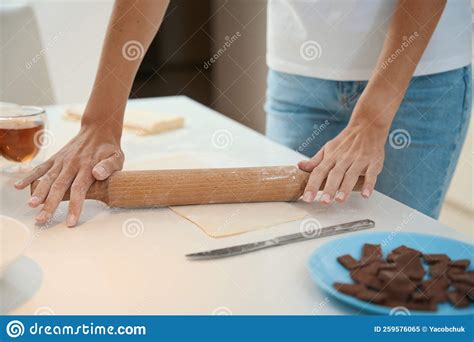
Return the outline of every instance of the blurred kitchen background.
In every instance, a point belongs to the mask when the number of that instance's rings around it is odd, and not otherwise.
[[[264,134],[265,118],[263,107],[265,96],[265,80],[267,71],[265,60],[266,0],[172,0],[162,27],[145,57],[134,84],[131,98],[173,95],[186,95]],[[0,5],[0,65],[1,69],[0,86],[0,100],[22,104],[41,105],[81,103],[87,100],[95,74],[102,43],[113,2],[109,0],[61,1],[55,0],[18,1],[1,0]],[[474,213],[473,198],[473,122],[448,195],[441,214],[441,222],[470,234],[473,232]],[[209,63],[210,58],[220,50],[226,42],[229,47],[215,62]]]

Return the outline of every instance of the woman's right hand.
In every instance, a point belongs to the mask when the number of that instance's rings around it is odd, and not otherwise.
[[[76,225],[80,216],[84,199],[88,190],[95,180],[103,180],[107,178],[115,171],[122,169],[124,160],[124,156],[120,146],[120,135],[115,132],[107,132],[107,128],[91,125],[82,127],[79,133],[72,139],[58,152],[46,161],[35,168],[23,179],[15,183],[15,187],[20,190],[25,188],[39,178],[39,183],[28,202],[31,207],[35,208],[43,204],[42,209],[36,217],[36,221],[41,224],[45,223],[51,218],[66,192],[70,187],[70,197],[69,208],[66,222],[67,226],[72,227]]]

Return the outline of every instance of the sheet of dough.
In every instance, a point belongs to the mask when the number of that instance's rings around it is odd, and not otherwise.
[[[151,135],[173,130],[184,127],[184,118],[180,116],[157,113],[131,108],[133,109],[126,109],[124,117],[124,122],[123,124],[124,128],[132,131],[139,135]],[[84,107],[78,106],[65,109],[64,117],[65,119],[73,121],[80,121],[84,111]]]
[[[283,202],[266,202],[264,203],[244,203],[179,206],[169,207],[176,213],[197,225],[203,232],[212,237],[224,237],[243,233],[284,223],[303,219],[309,213],[291,204]],[[126,161],[125,169],[130,170],[161,169],[204,168],[221,167],[235,166],[235,162],[241,165],[246,163],[244,161],[226,160],[220,155],[201,153],[198,157],[193,153],[176,153],[134,162]]]
[[[247,203],[225,204],[200,205],[184,206],[174,206],[169,208],[174,212],[196,224],[203,232],[212,237],[224,237],[243,233],[284,223],[303,219],[308,214],[303,210],[284,202],[266,202],[262,203]]]

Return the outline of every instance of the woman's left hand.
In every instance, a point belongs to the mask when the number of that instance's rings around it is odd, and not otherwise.
[[[334,199],[339,202],[344,202],[352,191],[360,175],[366,176],[362,189],[362,196],[368,198],[373,191],[378,175],[382,170],[384,158],[384,147],[388,130],[372,123],[355,119],[333,139],[326,143],[316,155],[309,160],[299,162],[298,166],[302,171],[312,172],[304,192],[303,200],[307,202],[313,202],[324,180],[327,179],[320,202],[328,204]]]

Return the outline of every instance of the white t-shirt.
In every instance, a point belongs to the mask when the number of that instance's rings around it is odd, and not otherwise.
[[[271,69],[292,74],[335,80],[368,80],[370,76],[382,47],[392,14],[395,8],[397,0],[269,0],[267,27],[267,64]],[[471,63],[471,39],[472,21],[470,0],[448,0],[446,7],[429,43],[415,71],[415,76],[438,73],[462,67]],[[416,37],[409,36],[399,45],[411,44]]]

